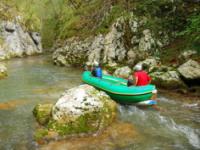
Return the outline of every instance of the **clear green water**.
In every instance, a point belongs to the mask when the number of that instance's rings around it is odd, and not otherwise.
[[[9,77],[0,81],[0,150],[28,150],[37,149],[37,148],[33,140],[34,120],[32,113],[33,108],[37,103],[56,102],[63,91],[70,88],[82,84],[80,77],[82,72],[78,69],[57,67],[52,64],[50,58],[42,56],[38,57],[31,57],[24,59],[16,59],[6,62],[9,72],[8,71]],[[196,150],[200,149],[200,109],[198,105],[194,103],[193,104],[183,103],[166,98],[161,95],[159,104],[163,109],[163,111],[157,111],[149,109],[146,110],[140,109],[134,106],[118,106],[119,110],[119,118],[124,121],[132,123],[137,129],[141,136],[143,137],[141,141],[137,143],[133,142],[132,144],[120,149],[125,150]]]
[[[24,59],[16,59],[6,62],[9,71],[8,74],[8,78],[0,81],[0,150],[27,149],[35,149],[35,146],[33,140],[34,119],[32,113],[33,108],[37,103],[54,102],[57,100],[62,92],[67,89],[75,86],[81,84],[81,71],[77,69],[57,67],[50,63],[50,58],[40,56],[38,57],[31,57]]]

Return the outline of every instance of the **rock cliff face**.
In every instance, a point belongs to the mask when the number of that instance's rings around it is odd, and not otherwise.
[[[67,66],[72,65],[76,65],[81,66],[84,64],[93,64],[94,61],[97,61],[104,65],[108,70],[116,76],[127,78],[134,71],[128,67],[132,68],[135,64],[139,63],[143,65],[144,69],[152,76],[152,82],[160,87],[169,89],[186,88],[186,85],[182,79],[182,77],[186,79],[191,78],[199,78],[199,71],[198,62],[189,61],[189,62],[177,68],[179,65],[171,67],[166,66],[161,64],[161,59],[155,55],[159,52],[161,48],[169,43],[169,37],[164,31],[160,31],[154,32],[147,28],[143,28],[147,19],[142,17],[140,18],[131,15],[127,18],[123,17],[118,18],[116,22],[112,26],[109,33],[105,35],[100,34],[92,38],[90,37],[83,41],[78,41],[74,39],[68,40],[66,45],[64,48],[60,48],[55,51],[53,55],[53,59],[56,64]],[[182,54],[180,57],[181,61],[186,61],[191,54],[184,54],[184,59],[182,59]]]
[[[126,10],[124,14],[123,13],[116,17],[113,22],[107,25],[109,31],[103,34],[97,32],[94,36],[86,38],[83,40],[78,40],[74,37],[70,39],[67,39],[66,45],[57,49],[53,55],[53,60],[55,64],[66,66],[74,65],[82,67],[82,65],[87,64],[91,65],[94,61],[98,61],[111,75],[113,73],[117,76],[123,76],[127,78],[133,70],[127,68],[127,67],[131,68],[138,63],[142,63],[146,71],[151,74],[153,82],[155,84],[165,88],[175,89],[180,88],[186,88],[189,82],[197,82],[199,85],[198,72],[198,68],[190,65],[188,74],[185,70],[186,66],[179,66],[184,63],[189,59],[192,58],[197,61],[196,67],[199,62],[199,55],[198,50],[193,49],[189,50],[187,46],[189,42],[184,43],[182,39],[177,38],[185,29],[187,27],[186,22],[191,23],[194,18],[192,16],[196,14],[200,7],[193,2],[179,1],[141,1],[135,2],[123,2],[131,10]],[[197,78],[194,80],[187,79],[189,74],[191,79],[191,74],[193,74],[193,78]],[[191,27],[193,28],[198,29],[198,17],[196,23],[196,27]],[[102,20],[107,17],[105,17],[98,20],[100,25]],[[198,40],[196,44],[199,48],[199,44]],[[113,2],[112,5],[117,4],[117,2]],[[196,71],[192,71],[192,67]],[[110,12],[108,10],[108,17]],[[196,29],[194,34],[196,36]],[[110,10],[115,7],[114,5]]]
[[[86,62],[93,63],[95,60],[104,64],[111,64],[115,63],[120,64],[127,64],[132,65],[139,60],[147,57],[148,56],[153,54],[159,49],[168,43],[168,37],[166,33],[162,38],[157,38],[153,32],[149,29],[143,27],[145,23],[145,18],[138,18],[130,14],[130,16],[126,18],[127,17],[122,17],[118,18],[116,22],[113,24],[109,33],[105,35],[100,34],[93,38],[89,38],[83,41],[78,42],[75,40],[68,40],[66,46],[55,51],[53,55],[53,59],[56,64],[63,65],[72,65],[77,64],[81,65]]]
[[[14,22],[6,21],[2,21],[0,24],[0,60],[8,59],[12,57],[21,57],[25,55],[30,55],[42,53],[42,49],[41,38],[39,34],[40,33],[34,33],[36,32],[31,33],[24,31],[22,27],[18,23],[13,21]]]

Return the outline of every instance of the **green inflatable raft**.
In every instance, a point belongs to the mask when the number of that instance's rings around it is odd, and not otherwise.
[[[103,75],[102,79],[92,76],[90,71],[84,71],[82,75],[82,79],[84,83],[91,85],[100,90],[104,91],[114,100],[120,103],[127,104],[138,103],[142,103],[148,100],[150,100],[153,94],[152,92],[157,89],[155,87],[155,86],[150,84],[145,86],[133,86],[127,87],[127,80],[120,78],[112,76],[107,75]]]

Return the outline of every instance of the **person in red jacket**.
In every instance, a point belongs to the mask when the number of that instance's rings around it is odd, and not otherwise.
[[[135,72],[134,72],[133,76],[135,79],[135,85],[138,86],[144,86],[150,83],[151,81],[151,79],[147,73],[148,72],[143,71],[142,69],[142,65],[139,64],[134,67]]]

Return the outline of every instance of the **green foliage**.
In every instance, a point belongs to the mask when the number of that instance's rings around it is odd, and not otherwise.
[[[194,14],[196,15],[192,15],[188,20],[188,24],[185,30],[180,33],[183,35],[187,35],[191,36],[191,40],[195,42],[199,41],[200,39],[200,14]]]
[[[185,21],[185,12],[183,2],[182,0],[168,1],[170,0],[147,0],[149,1],[143,0],[139,0],[141,1],[136,1],[136,10],[134,11],[137,15],[142,16],[144,16],[148,18],[148,21],[146,26],[150,27],[152,30],[156,31],[164,29],[164,30],[170,32],[168,33],[173,33],[178,30],[179,31],[182,29]]]
[[[200,14],[198,13],[196,13],[192,15],[187,19],[187,24],[185,29],[181,32],[180,31],[179,36],[184,36],[187,41],[187,48],[189,49],[191,48],[195,50],[200,54]]]
[[[109,32],[110,25],[119,17],[123,15],[121,14],[125,14],[125,12],[124,8],[120,5],[116,5],[112,7],[110,12],[104,17],[100,25],[97,29],[97,33],[105,33]]]
[[[14,0],[1,0],[0,3],[0,20],[11,20],[13,19],[16,14],[17,16],[17,13],[16,8],[12,5],[12,1]]]
[[[39,12],[40,8],[39,5],[38,5],[34,2],[36,1],[40,2],[37,0],[26,0],[28,1],[23,0],[20,0],[12,2],[14,3],[20,16],[22,16],[22,20],[21,24],[24,25],[25,28],[30,31],[37,31],[39,32],[41,28],[41,20]],[[30,5],[31,4],[33,5]]]

